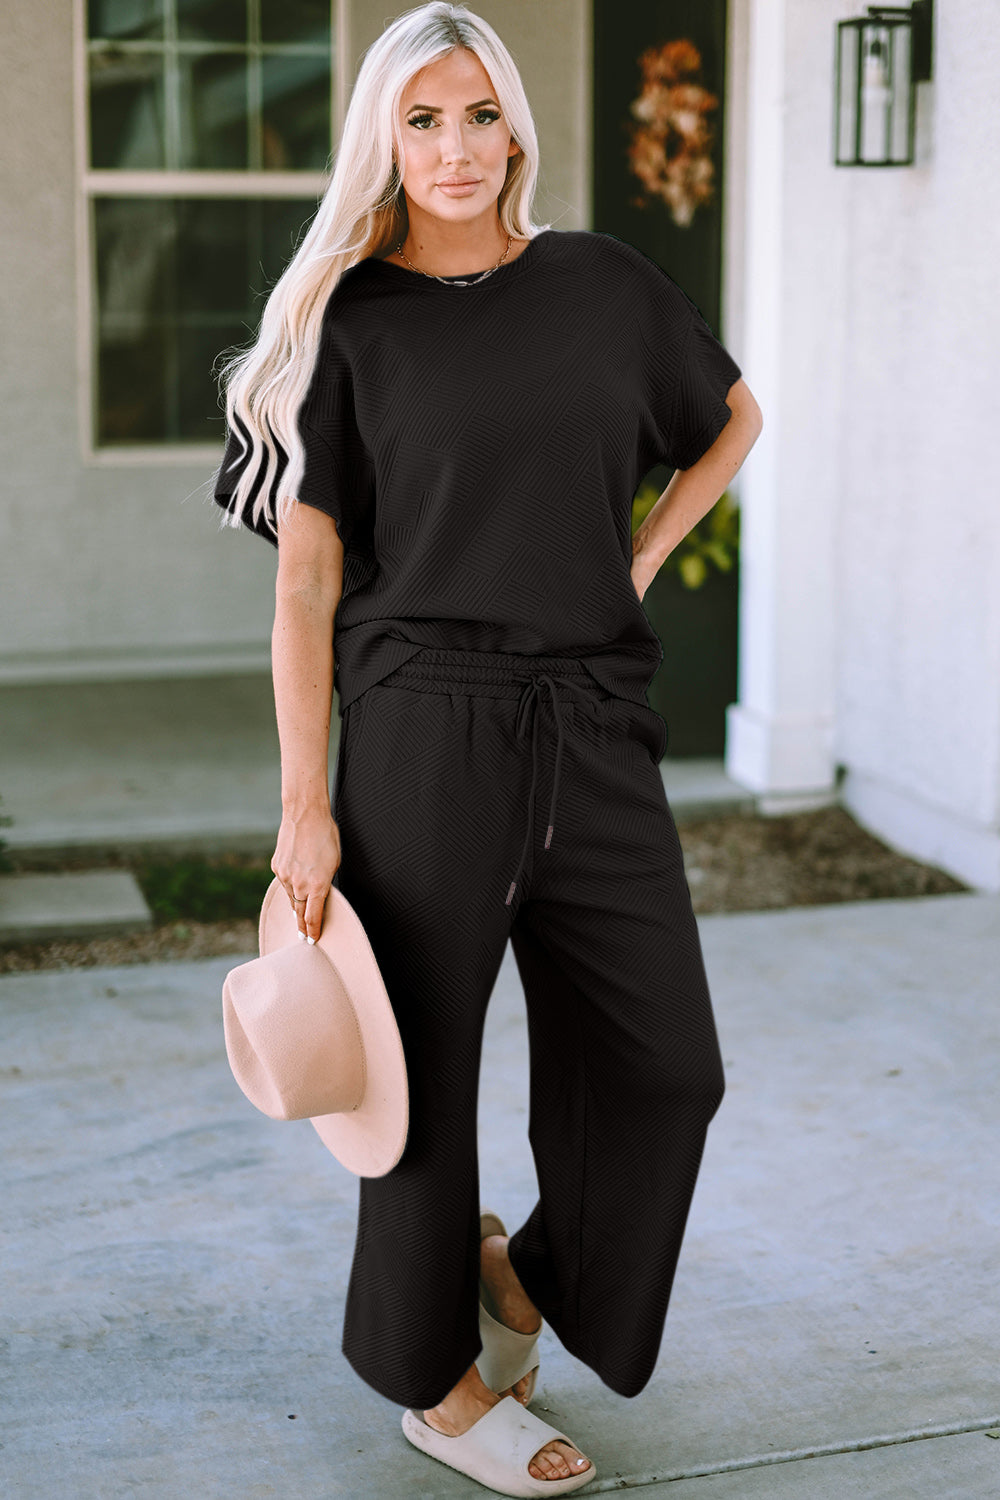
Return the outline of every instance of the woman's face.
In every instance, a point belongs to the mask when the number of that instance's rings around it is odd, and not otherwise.
[[[412,223],[415,209],[449,223],[467,223],[486,213],[495,216],[496,202],[505,181],[508,159],[519,151],[497,102],[490,77],[477,56],[463,47],[458,47],[414,75],[402,93],[399,126],[405,154],[402,179]]]

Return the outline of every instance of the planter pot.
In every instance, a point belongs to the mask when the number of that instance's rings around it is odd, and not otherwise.
[[[667,721],[669,733],[667,754],[674,758],[722,756],[725,746],[725,715],[727,706],[736,700],[738,648],[738,566],[727,574],[711,572],[699,590],[687,590],[675,575],[658,572],[644,595],[643,604],[652,627],[663,644],[664,658],[648,689],[649,704]]]

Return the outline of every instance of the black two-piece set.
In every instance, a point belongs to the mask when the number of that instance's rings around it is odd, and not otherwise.
[[[653,1371],[707,1127],[723,1095],[722,1065],[681,849],[659,769],[668,729],[645,695],[664,652],[631,582],[631,496],[656,462],[688,469],[715,440],[731,414],[723,399],[741,371],[676,284],[639,250],[604,232],[547,230],[482,282],[459,287],[370,256],[344,273],[327,304],[316,368],[298,419],[308,457],[298,499],[333,516],[345,548],[343,593],[335,618],[334,652],[341,721],[333,794],[343,858],[334,880],[364,923],[397,1017],[409,1071],[410,1129],[403,1157],[385,1177],[360,1179],[359,1221],[346,1308],[342,1350],[357,1373],[387,1398],[421,1409],[441,1402],[479,1354],[477,1100],[484,1015],[509,937],[525,992],[530,1042],[530,1139],[540,1188],[537,1206],[510,1238],[509,1256],[525,1288],[563,1344],[621,1396],[637,1395]],[[215,500],[229,506],[243,446],[230,431]]]

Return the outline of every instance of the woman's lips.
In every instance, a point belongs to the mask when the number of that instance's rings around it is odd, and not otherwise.
[[[450,196],[465,196],[475,191],[479,184],[477,180],[459,183],[438,183],[439,190]]]

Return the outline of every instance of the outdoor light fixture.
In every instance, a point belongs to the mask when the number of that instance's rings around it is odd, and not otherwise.
[[[915,0],[911,7],[868,5],[868,15],[837,22],[834,143],[836,166],[905,166],[914,162],[914,133],[916,106],[916,83],[931,79],[933,0]]]

